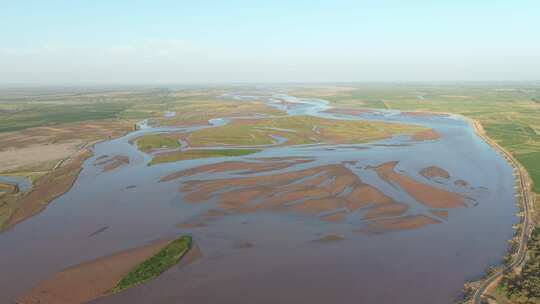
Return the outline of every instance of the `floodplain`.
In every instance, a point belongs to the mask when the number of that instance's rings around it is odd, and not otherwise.
[[[49,302],[68,297],[59,286],[71,272],[85,282],[92,279],[84,274],[133,248],[154,248],[116,272],[96,295],[79,298],[92,303],[123,303],[136,301],[205,303],[218,301],[272,303],[286,301],[325,303],[340,299],[384,303],[451,303],[461,297],[464,282],[482,275],[488,266],[502,263],[514,233],[513,226],[518,223],[513,170],[506,160],[477,135],[467,119],[451,113],[453,108],[434,105],[409,107],[393,100],[407,102],[402,91],[381,91],[343,85],[331,86],[177,88],[75,93],[70,91],[41,94],[38,112],[51,103],[91,107],[96,103],[109,103],[110,112],[97,117],[79,116],[68,121],[53,119],[46,128],[26,118],[0,135],[11,141],[9,151],[66,143],[74,124],[90,133],[70,149],[38,162],[22,163],[0,173],[3,178],[0,197],[6,210],[0,244],[4,248],[0,268],[18,281],[0,277],[1,301],[26,301],[41,290],[55,290]],[[197,250],[191,250],[173,267],[118,293],[110,292],[122,277],[157,253],[165,242],[180,235],[190,235]],[[27,111],[37,97],[12,93],[25,103],[21,111]],[[30,188],[16,193],[14,188],[25,184],[7,177],[30,178]],[[4,101],[0,105],[15,114],[17,102]],[[20,252],[33,252],[32,260],[24,259]],[[31,133],[35,140],[14,140],[27,137]],[[44,135],[40,128],[55,129]],[[397,292],[390,294],[385,292],[389,287]]]

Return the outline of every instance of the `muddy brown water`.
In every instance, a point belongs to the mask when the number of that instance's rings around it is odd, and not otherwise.
[[[480,277],[487,267],[501,262],[513,233],[512,225],[517,223],[513,170],[497,153],[479,138],[465,120],[455,116],[413,116],[391,111],[374,111],[349,115],[321,112],[329,108],[323,100],[298,99],[283,94],[278,96],[258,96],[276,107],[282,106],[274,100],[286,100],[289,115],[305,114],[344,119],[363,119],[414,123],[430,127],[442,135],[439,140],[415,142],[404,136],[362,145],[318,145],[287,147],[270,147],[259,153],[241,157],[204,159],[148,166],[151,157],[137,150],[128,142],[137,136],[151,132],[168,132],[169,128],[151,128],[144,124],[142,129],[121,138],[97,144],[94,149],[95,155],[86,161],[79,177],[71,190],[51,203],[46,210],[0,235],[0,303],[10,303],[40,282],[65,268],[159,239],[191,233],[202,252],[202,257],[191,264],[174,267],[156,279],[118,295],[98,299],[92,303],[305,303],[353,302],[362,303],[451,303],[460,297],[464,281]],[[419,215],[433,216],[429,207],[417,201],[403,189],[380,178],[372,168],[387,162],[398,161],[395,171],[423,183],[468,197],[466,207],[443,209],[448,212],[448,218],[437,218],[439,222],[415,229],[369,232],[365,220],[353,214],[340,221],[323,221],[319,217],[296,212],[276,211],[245,212],[219,216],[203,225],[181,228],[177,224],[196,221],[210,210],[216,210],[218,198],[214,197],[202,202],[187,202],[181,189],[188,180],[211,180],[236,176],[237,172],[204,173],[161,182],[163,177],[183,170],[225,161],[241,161],[282,157],[314,158],[313,162],[300,162],[275,172],[289,172],[327,165],[343,164],[365,183],[374,187],[393,199],[410,207],[402,216]],[[92,164],[103,155],[126,155],[130,163],[105,173]],[[446,181],[432,181],[420,175],[420,169],[437,165],[452,176]],[[312,242],[327,235],[335,235],[343,239],[338,242]],[[458,180],[467,181],[467,186],[453,185]],[[227,119],[212,121],[216,124],[228,123]],[[236,99],[241,100],[243,95],[231,93]],[[263,175],[269,172],[249,173]]]

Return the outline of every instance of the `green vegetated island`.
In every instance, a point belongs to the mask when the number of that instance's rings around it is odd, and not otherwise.
[[[290,116],[256,119],[236,119],[226,125],[202,129],[187,133],[168,133],[144,135],[135,140],[139,149],[148,152],[161,149],[177,149],[180,145],[178,140],[183,140],[188,146],[186,150],[167,153],[158,153],[149,164],[172,162],[181,160],[214,157],[240,156],[255,153],[264,147],[328,143],[333,144],[353,144],[364,143],[388,138],[397,135],[410,135],[430,129],[414,125],[367,121],[327,119],[310,116]]]
[[[172,136],[168,134],[150,134],[146,135],[140,137],[135,140],[138,148],[143,151],[148,152],[157,149],[164,149],[162,148],[171,149],[180,148],[179,138],[176,136]]]
[[[113,290],[114,293],[118,293],[135,285],[143,283],[156,277],[178,263],[183,256],[189,251],[192,245],[192,236],[183,236],[173,241],[172,241],[156,254],[136,267],[120,280]]]
[[[257,149],[202,149],[200,150],[189,150],[181,152],[170,153],[158,155],[153,158],[149,164],[149,165],[153,165],[163,163],[177,162],[177,161],[197,159],[205,158],[222,157],[228,157],[241,156],[253,154],[261,151]]]

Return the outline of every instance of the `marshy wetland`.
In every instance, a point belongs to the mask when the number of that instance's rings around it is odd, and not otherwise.
[[[213,303],[351,302],[370,303],[451,303],[460,298],[464,282],[482,276],[488,266],[501,263],[514,233],[512,226],[518,222],[512,166],[477,135],[467,120],[460,116],[390,110],[337,107],[323,99],[294,97],[281,90],[261,89],[219,91],[218,99],[208,102],[196,100],[181,106],[159,108],[136,104],[128,113],[138,129],[123,136],[95,143],[88,155],[80,159],[82,169],[65,194],[57,197],[37,215],[22,220],[0,235],[1,259],[0,302],[57,303],[68,297],[47,281],[65,280],[66,270],[80,276],[128,254],[136,265],[159,251],[167,241],[182,235],[191,235],[196,248],[190,249],[191,256],[153,279],[115,294],[110,292],[134,264],[125,264],[95,293],[83,299],[92,303]]]

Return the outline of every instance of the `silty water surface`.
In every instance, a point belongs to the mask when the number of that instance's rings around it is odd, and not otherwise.
[[[513,236],[512,224],[517,222],[512,169],[497,153],[477,136],[467,122],[459,117],[408,117],[394,111],[378,111],[354,116],[323,113],[330,108],[324,100],[299,99],[283,94],[262,95],[247,97],[233,93],[237,100],[259,98],[274,106],[284,108],[277,100],[285,100],[294,106],[286,108],[289,115],[311,115],[341,119],[361,119],[413,123],[433,128],[443,136],[437,141],[413,142],[404,136],[362,145],[312,145],[289,147],[270,147],[257,154],[242,157],[193,160],[149,166],[150,156],[135,149],[129,142],[142,134],[176,131],[189,131],[198,128],[154,128],[143,123],[140,130],[121,138],[97,144],[94,149],[94,156],[84,163],[82,172],[71,190],[51,203],[45,211],[0,234],[0,302],[8,303],[45,278],[67,267],[162,238],[173,237],[186,233],[192,234],[203,253],[203,257],[190,265],[175,267],[156,279],[117,296],[98,299],[96,303],[228,303],[338,302],[381,303],[451,303],[459,297],[464,281],[481,276],[489,265],[500,263],[507,249],[507,240]],[[185,203],[179,190],[182,181],[158,182],[165,175],[204,164],[255,157],[286,157],[315,157],[315,162],[297,165],[292,170],[353,160],[358,162],[347,166],[365,182],[378,188],[394,198],[411,206],[410,213],[425,211],[424,207],[401,190],[383,181],[368,167],[391,161],[399,161],[397,169],[418,180],[465,194],[475,200],[467,208],[450,209],[450,216],[444,222],[419,229],[380,234],[358,233],[361,221],[329,223],[296,214],[257,213],[228,216],[203,227],[190,229],[177,228],[175,224],[187,221],[216,206],[213,202],[198,204]],[[464,179],[471,185],[463,190],[450,184],[442,185],[422,178],[417,171],[428,166],[438,166],[448,171],[453,179]],[[103,155],[127,155],[131,164],[104,173],[92,163]],[[314,243],[309,241],[331,234],[343,236],[346,240],[330,243]],[[206,179],[228,177],[227,173],[196,177]],[[229,119],[213,120],[214,125],[227,124]]]

